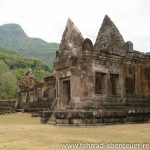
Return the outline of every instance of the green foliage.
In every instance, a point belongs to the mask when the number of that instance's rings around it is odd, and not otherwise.
[[[53,61],[55,57],[56,50],[58,50],[59,44],[55,43],[48,43],[40,39],[36,38],[32,38],[28,37],[21,27],[20,25],[14,24],[8,24],[0,26],[0,99],[9,99],[16,98],[17,96],[17,80],[20,80],[27,70],[30,68],[32,69],[34,74],[37,79],[37,80],[41,81],[44,77],[49,76],[52,72],[53,71],[52,66]]]
[[[17,80],[20,80],[22,78],[26,71],[26,69],[22,68],[16,68],[16,69],[12,71],[13,75],[15,76]]]
[[[3,62],[5,61],[0,60],[0,75],[3,73],[8,71],[9,69],[5,63]]]
[[[9,99],[16,98],[17,96],[17,92],[18,90],[17,85],[17,81],[15,77],[9,69],[7,65],[1,60],[0,61],[0,69],[1,67],[0,71],[1,69],[0,76],[0,99],[6,100]]]
[[[18,80],[21,78],[28,68],[31,68],[35,74],[37,78],[39,81],[43,79],[42,78],[46,76],[51,74],[52,73],[52,69],[47,65],[46,65],[41,61],[35,58],[31,57],[29,57],[17,54],[16,52],[12,52],[3,48],[0,48],[0,59],[3,59],[5,63],[9,66],[9,68]],[[0,65],[1,67],[1,63]],[[4,69],[3,67],[2,69]]]
[[[41,81],[44,77],[48,76],[52,73],[52,69],[47,65],[46,65],[41,61],[35,58],[31,57],[29,57],[17,54],[16,52],[12,52],[6,49],[2,48],[0,48],[0,99],[9,99],[16,98],[17,96],[17,80],[20,80],[28,69],[29,68],[31,68],[32,69],[34,74],[38,81]]]
[[[21,27],[20,25],[14,24],[8,24],[0,26],[0,44],[1,46],[11,50],[11,51],[15,51],[21,54],[28,56],[33,56],[38,58],[46,63],[50,65],[52,65],[53,61],[55,57],[56,50],[58,50],[59,46],[59,44],[57,43],[49,43],[41,39],[37,38],[32,38],[28,37]]]

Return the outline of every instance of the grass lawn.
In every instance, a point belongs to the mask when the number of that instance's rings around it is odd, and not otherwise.
[[[104,142],[108,143],[112,142],[113,143],[150,143],[150,123],[144,124],[135,124],[113,125],[109,125],[86,127],[67,127],[47,125],[40,124],[40,119],[38,118],[32,118],[30,114],[22,113],[14,113],[16,114],[0,115],[0,150],[59,150],[61,149],[60,144],[63,143],[78,143],[78,144],[82,142],[89,143],[104,143]]]

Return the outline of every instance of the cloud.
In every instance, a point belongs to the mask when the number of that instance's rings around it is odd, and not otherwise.
[[[108,14],[120,31],[126,41],[130,40],[134,43],[134,48],[141,51],[149,51],[150,45],[149,39],[150,32],[149,27],[150,29],[150,16],[149,18],[150,10],[150,1],[148,0],[87,0],[12,0],[14,1],[8,0],[0,1],[0,24],[10,23],[14,22],[20,24],[28,35],[34,37],[39,37],[45,40],[50,41],[60,42],[65,26],[68,17],[71,18],[82,33],[84,37],[90,37],[94,43],[105,14]]]

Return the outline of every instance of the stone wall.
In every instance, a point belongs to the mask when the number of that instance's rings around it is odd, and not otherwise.
[[[15,112],[16,101],[11,101],[7,100],[9,101],[0,101],[0,114],[10,113]]]
[[[54,76],[50,76],[43,79],[43,82],[38,82],[34,79],[35,82],[24,82],[29,84],[23,84],[23,81],[21,80],[19,95],[19,99],[17,108],[19,109],[23,109],[25,111],[32,112],[36,112],[44,110],[50,110],[53,104],[53,102],[55,99],[56,94],[55,85],[55,78]],[[30,79],[30,76],[27,75],[27,77],[24,77],[23,80],[25,81]]]
[[[56,103],[57,103],[52,116],[49,120],[51,123],[51,118],[55,124],[88,124],[107,123],[130,122],[148,122],[150,117],[150,75],[150,55],[139,52],[133,49],[133,44],[129,41],[125,42],[122,36],[117,28],[108,16],[105,16],[94,45],[93,44],[90,39],[84,39],[81,33],[70,19],[68,21],[61,41],[59,53],[57,51],[56,59],[54,63],[56,82]]]

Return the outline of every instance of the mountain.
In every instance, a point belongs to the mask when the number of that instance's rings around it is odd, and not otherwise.
[[[24,31],[20,25],[16,24],[6,24],[1,26],[0,27],[0,46],[10,50],[13,51],[15,51],[21,54],[23,54],[27,56],[31,56],[36,57],[40,59],[48,64],[52,65],[53,61],[55,57],[56,50],[60,49],[59,48],[59,44],[57,43],[49,43],[39,38],[34,38],[28,37],[28,36]]]
[[[18,93],[17,81],[21,79],[26,71],[30,68],[31,68],[37,80],[40,81],[45,77],[50,75],[52,72],[52,63],[55,57],[56,50],[58,50],[59,44],[55,43],[49,43],[41,39],[37,38],[32,38],[28,37],[28,36],[21,27],[20,25],[16,24],[8,24],[0,26],[0,99],[4,100],[13,99],[17,99],[17,91]]]
[[[0,47],[0,60],[4,61],[6,65],[7,65],[9,69],[15,76],[18,81],[24,74],[28,68],[31,68],[33,71],[36,77],[39,81],[43,79],[41,78],[48,76],[52,73],[52,69],[47,65],[45,64],[40,60],[33,57],[34,58],[18,54],[15,52],[10,51],[4,48]],[[0,70],[3,70],[3,66],[0,65]]]

